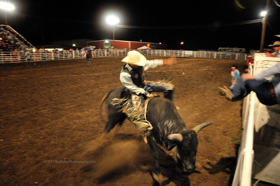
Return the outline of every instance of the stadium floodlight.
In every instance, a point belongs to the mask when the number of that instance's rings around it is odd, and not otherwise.
[[[267,11],[262,11],[260,14],[260,16],[265,17],[267,15]]]
[[[0,8],[6,10],[14,10],[15,8],[13,4],[6,2],[0,2]]]
[[[113,15],[110,15],[106,17],[106,21],[108,24],[113,26],[113,46],[115,49],[115,25],[116,25],[120,22],[119,18]]]
[[[12,3],[4,2],[0,2],[0,9],[1,9],[9,11],[13,11],[15,8],[15,7]],[[7,16],[5,11],[5,23],[7,26]]]
[[[114,26],[120,22],[119,18],[113,15],[110,15],[106,17],[106,21],[109,25],[113,25]]]

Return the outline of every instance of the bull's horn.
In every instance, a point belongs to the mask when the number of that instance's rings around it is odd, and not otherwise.
[[[191,129],[197,133],[202,129],[213,123],[211,120],[210,122],[208,122],[202,123],[194,127],[195,128]]]
[[[184,139],[183,138],[182,134],[178,133],[174,134],[172,134],[168,135],[168,139],[172,140],[176,140],[180,142]]]

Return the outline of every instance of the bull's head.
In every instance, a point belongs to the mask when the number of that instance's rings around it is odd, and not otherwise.
[[[167,137],[171,140],[175,140],[177,143],[177,145],[175,149],[175,153],[177,157],[182,163],[183,167],[187,170],[194,170],[196,167],[195,163],[196,161],[196,156],[198,144],[197,134],[200,130],[209,125],[213,123],[211,122],[207,122],[199,125],[198,125],[191,130],[189,131],[185,131],[181,133],[171,134]]]

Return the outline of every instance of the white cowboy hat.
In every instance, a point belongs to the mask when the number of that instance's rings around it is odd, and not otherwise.
[[[269,45],[269,47],[271,47],[280,46],[280,41],[275,41],[274,43]]]
[[[123,62],[134,65],[143,66],[145,66],[147,62],[147,59],[140,53],[136,51],[129,51],[127,55],[122,61]]]

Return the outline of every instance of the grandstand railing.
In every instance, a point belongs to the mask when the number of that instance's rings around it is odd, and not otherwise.
[[[86,51],[80,50],[64,50],[62,51],[56,51],[48,52],[50,51],[39,52],[35,52],[29,51],[29,54],[27,54],[27,51],[7,52],[4,51],[0,52],[0,63],[14,63],[31,61],[41,61],[58,60],[67,59],[86,58]],[[183,57],[211,58],[222,59],[245,60],[247,59],[247,54],[243,53],[226,52],[206,51],[200,51],[178,50],[156,50],[152,50],[140,51],[143,55],[148,56],[159,56],[166,57],[170,56]],[[127,56],[127,50],[119,49],[99,49],[92,51],[92,57],[118,56]]]
[[[252,178],[252,172],[254,156],[254,151],[253,147],[254,141],[254,135],[255,123],[258,122],[259,115],[264,113],[261,110],[263,107],[261,103],[258,100],[255,93],[253,92],[245,98],[243,104],[242,123],[243,127],[243,131],[241,144],[238,153],[238,160],[233,181],[232,186],[250,186]],[[271,66],[276,65],[276,63],[280,61],[280,58],[272,57],[265,57],[265,53],[259,53],[255,54],[254,61],[254,69],[250,68],[251,74],[257,74]]]

